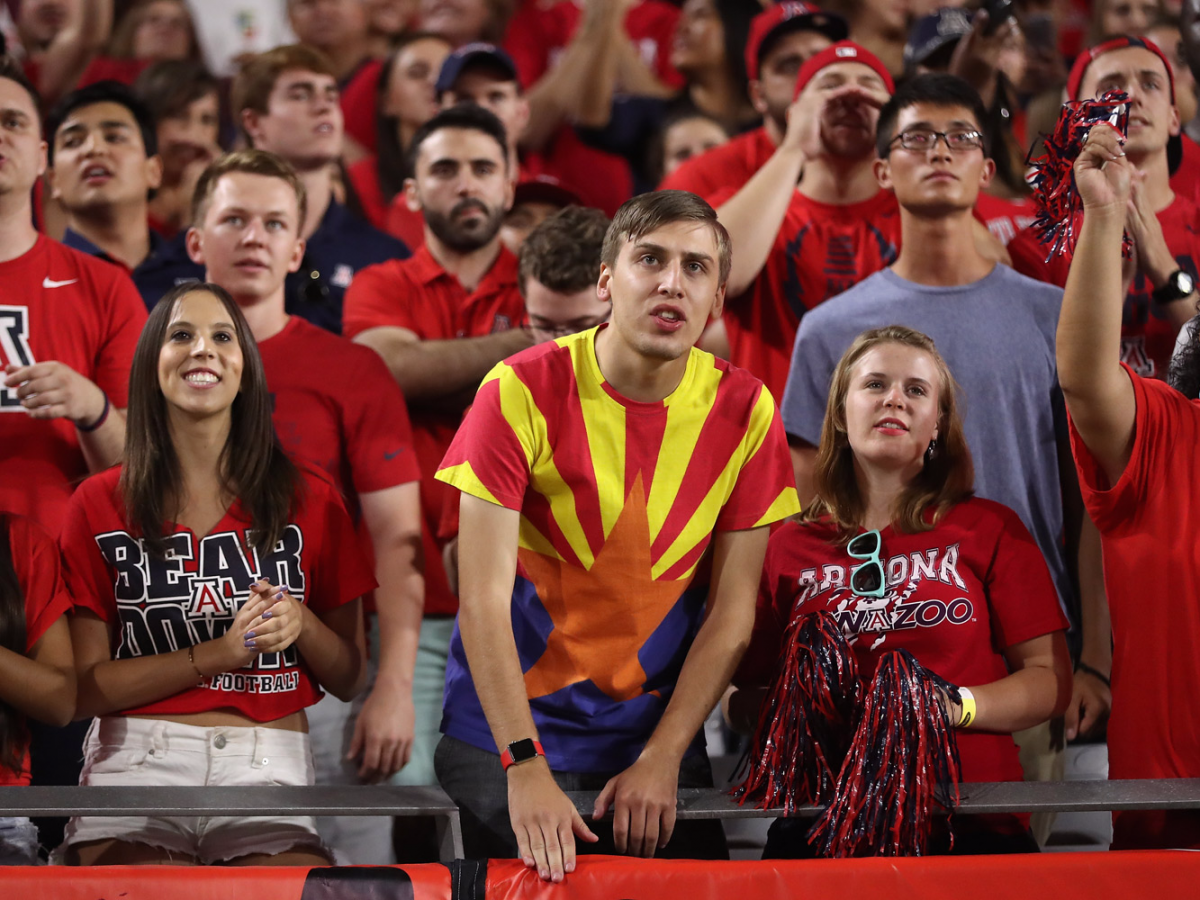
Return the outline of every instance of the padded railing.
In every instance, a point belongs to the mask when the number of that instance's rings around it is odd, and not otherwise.
[[[1188,809],[1200,808],[1200,779],[1147,779],[1143,780],[1101,780],[1079,781],[974,783],[960,785],[960,814],[982,814],[1049,811],[1078,812],[1115,810]],[[677,819],[777,818],[783,813],[778,809],[757,809],[749,804],[741,805],[722,789],[681,789],[679,793]],[[569,795],[585,819],[592,813],[597,792],[573,792]],[[806,806],[796,812],[797,817],[814,816],[823,810],[818,806]]]
[[[435,819],[441,858],[445,861],[463,857],[462,836],[458,810],[448,796],[438,787],[352,786],[169,787],[163,786],[15,787],[0,787],[0,816],[136,815],[171,816],[218,816],[295,815],[334,816],[429,816]],[[959,812],[979,814],[1048,811],[1071,812],[1153,809],[1200,809],[1200,779],[1152,779],[1144,780],[973,783],[962,785]],[[678,819],[776,818],[782,811],[739,804],[722,789],[681,789],[678,796]],[[573,792],[569,795],[585,819],[591,816],[597,792]],[[799,816],[815,816],[821,808],[808,805],[797,812]]]
[[[445,861],[464,857],[458,808],[439,787],[393,786],[254,786],[250,787],[166,786],[140,786],[0,787],[0,816],[244,816],[289,815],[340,816],[431,816],[436,822],[440,858]]]

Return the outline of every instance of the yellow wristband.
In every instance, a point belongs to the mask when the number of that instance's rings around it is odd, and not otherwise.
[[[976,701],[971,691],[968,688],[962,687],[959,690],[960,696],[961,716],[957,726],[959,728],[967,728],[973,723],[976,717],[977,706]]]

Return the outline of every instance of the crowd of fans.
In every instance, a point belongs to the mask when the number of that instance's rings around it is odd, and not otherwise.
[[[1200,339],[1194,332],[1200,256],[1200,1],[1162,0],[829,0],[823,7],[788,0],[5,0],[0,10],[0,658],[0,784],[440,784],[461,807],[467,856],[514,856],[559,881],[582,851],[709,857],[728,855],[719,822],[674,824],[676,789],[713,785],[702,723],[719,706],[730,729],[752,733],[794,617],[820,609],[834,614],[867,672],[885,650],[904,648],[964,692],[946,703],[968,781],[1061,778],[1065,740],[1107,734],[1112,777],[1200,777],[1200,732],[1172,703],[1200,671],[1190,640],[1200,632],[1189,491],[1200,388]],[[385,863],[433,859],[432,832],[418,821],[201,818],[81,817],[63,823],[0,819],[0,862],[95,864]],[[1116,90],[1129,95],[1128,137],[1097,126],[1074,167],[1082,206],[1073,253],[1050,256],[1038,239],[1027,169],[1064,103]],[[1016,816],[966,818],[953,852],[1036,852],[1050,822]],[[1200,816],[1182,811],[1117,815],[1113,847],[1200,846]],[[767,853],[809,855],[801,825],[780,819]],[[595,822],[582,820],[563,791],[600,790]]]

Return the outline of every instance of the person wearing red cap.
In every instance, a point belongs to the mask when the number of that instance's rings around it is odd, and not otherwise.
[[[724,320],[731,347],[730,361],[760,377],[776,397],[782,397],[800,316],[826,299],[843,291],[895,259],[901,230],[894,196],[879,187],[873,171],[877,112],[894,90],[890,74],[875,56],[852,42],[839,42],[809,59],[799,70],[786,135],[775,153],[741,190],[726,190],[713,199],[736,248]]]
[[[514,254],[518,254],[525,240],[537,226],[558,211],[570,206],[583,206],[579,193],[553,175],[523,176],[515,187],[512,208],[506,213],[500,233],[501,241]]]
[[[1134,244],[1132,281],[1128,286],[1124,310],[1120,358],[1141,376],[1165,379],[1178,330],[1196,311],[1195,287],[1200,257],[1200,235],[1196,234],[1200,211],[1191,199],[1171,191],[1167,151],[1168,139],[1180,131],[1171,66],[1159,48],[1148,40],[1131,37],[1118,37],[1095,46],[1077,59],[1069,77],[1067,93],[1072,100],[1096,97],[1116,88],[1130,95],[1129,132],[1123,149],[1136,170],[1133,201],[1125,227]],[[1014,266],[1020,273],[1064,287],[1071,260],[1066,254],[1046,260],[1047,250],[1029,229],[1008,244]]]
[[[659,189],[688,190],[708,199],[727,189],[738,190],[766,163],[782,140],[786,129],[787,111],[794,97],[796,73],[807,59],[847,36],[847,24],[838,16],[827,13],[812,4],[788,0],[769,7],[752,20],[745,60],[751,103],[763,117],[763,125],[736,137],[720,147],[686,162],[662,180]]]

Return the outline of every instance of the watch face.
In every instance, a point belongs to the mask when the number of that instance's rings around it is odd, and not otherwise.
[[[1188,273],[1184,271],[1180,271],[1177,276],[1176,281],[1176,286],[1181,297],[1186,296],[1192,293],[1195,287],[1195,283],[1193,277]]]
[[[532,759],[538,754],[533,740],[529,738],[509,743],[508,748],[514,763],[518,763]]]

